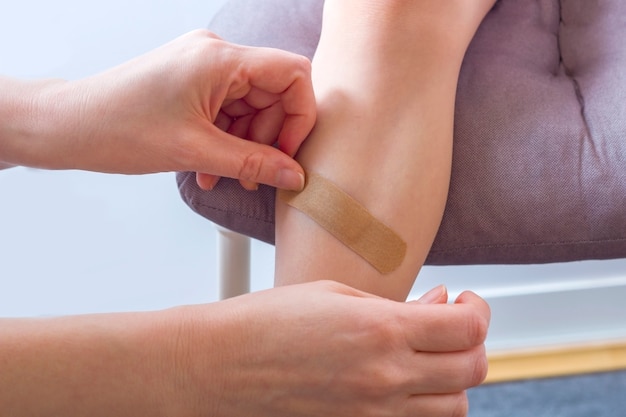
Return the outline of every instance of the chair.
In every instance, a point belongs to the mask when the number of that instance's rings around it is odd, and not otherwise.
[[[587,0],[544,0],[536,1],[500,0],[482,24],[467,53],[460,76],[456,109],[453,166],[450,193],[441,227],[426,263],[432,265],[497,264],[527,264],[626,257],[626,143],[623,139],[626,125],[626,49],[621,46],[626,29],[626,4],[620,0],[591,1]],[[226,39],[241,44],[281,48],[312,57],[318,41],[323,0],[231,0],[214,19],[211,29]],[[256,194],[242,190],[236,181],[223,178],[212,192],[204,192],[196,186],[193,173],[179,173],[177,179],[182,197],[193,210],[224,228],[273,244],[274,236],[274,189],[262,186]],[[241,245],[240,251],[248,250],[244,238],[221,229],[222,246]],[[229,251],[224,251],[223,264],[234,264],[229,260]],[[235,263],[240,261],[242,252],[237,252]],[[226,291],[225,296],[237,293]]]

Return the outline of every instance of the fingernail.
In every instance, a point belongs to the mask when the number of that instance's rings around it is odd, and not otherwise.
[[[196,181],[199,187],[204,190],[207,191],[213,190],[219,181],[220,177],[212,175],[200,173],[197,173],[196,177]]]
[[[288,169],[282,169],[278,171],[277,180],[277,186],[280,188],[289,190],[300,191],[304,188],[305,184],[305,179],[304,175],[300,172],[294,170]]]
[[[243,188],[249,191],[257,191],[259,187],[259,184],[255,182],[245,180],[241,180],[239,181]]]
[[[445,295],[447,291],[446,285],[441,285],[429,291],[417,300],[419,303],[426,304],[430,304],[435,303],[442,299]]]

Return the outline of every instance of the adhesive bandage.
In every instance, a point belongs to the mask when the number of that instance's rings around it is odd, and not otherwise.
[[[300,192],[279,190],[278,195],[281,200],[305,214],[349,248],[364,259],[382,274],[387,274],[398,268],[404,259],[406,252],[406,243],[390,228],[375,218],[356,200],[350,196],[333,183],[314,173],[307,173],[305,188]]]

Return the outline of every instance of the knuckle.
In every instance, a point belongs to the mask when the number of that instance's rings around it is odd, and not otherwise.
[[[254,152],[247,155],[243,161],[241,168],[238,174],[238,179],[251,181],[254,182],[258,182],[261,177],[262,170],[264,163],[265,155],[260,152]]]
[[[298,71],[304,73],[310,73],[312,70],[312,65],[311,60],[307,57],[303,55],[296,53],[282,50],[274,49],[270,49],[273,53],[277,54],[276,57],[280,58],[283,62],[288,63],[292,68],[292,70]]]
[[[485,342],[487,336],[489,323],[487,319],[478,313],[475,311],[467,316],[468,323],[467,324],[468,340],[470,344],[475,345],[479,345]]]
[[[350,288],[345,285],[337,281],[330,280],[322,280],[316,281],[312,284],[320,288],[321,290],[329,292],[345,293],[346,290]]]
[[[453,406],[450,417],[466,417],[469,411],[469,403],[468,398],[466,392],[461,393],[457,394],[452,402]]]
[[[220,40],[221,38],[216,34],[208,29],[203,28],[199,28],[199,29],[192,30],[189,34],[189,36],[197,38],[201,40],[211,39],[214,40]]]
[[[473,360],[472,373],[469,383],[471,387],[480,385],[486,378],[488,373],[488,360],[486,354],[484,345],[477,349],[477,351]]]
[[[312,64],[309,58],[306,57],[301,55],[297,55],[296,54],[295,59],[296,64],[300,71],[306,75],[310,74],[312,70]]]
[[[276,55],[276,58],[289,68],[292,80],[303,80],[307,81],[311,80],[312,66],[311,60],[305,56],[291,52],[281,51],[277,52],[281,55]]]
[[[362,395],[370,401],[376,403],[384,402],[385,399],[393,397],[398,393],[402,391],[405,386],[405,382],[401,371],[388,363],[385,363],[385,365],[379,364],[379,366],[369,370],[368,374],[361,379],[361,385],[359,390]]]
[[[380,310],[379,314],[368,318],[368,322],[365,324],[370,332],[371,336],[372,349],[373,349],[380,354],[393,354],[406,347],[406,340],[402,329],[400,325],[389,320],[389,316]]]
[[[383,392],[392,393],[398,392],[404,388],[407,382],[407,379],[405,375],[405,371],[401,368],[388,364],[383,370],[379,372],[379,376],[380,386]]]

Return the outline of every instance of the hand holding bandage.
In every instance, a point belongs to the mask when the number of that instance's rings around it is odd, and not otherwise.
[[[393,230],[375,218],[357,201],[331,182],[310,171],[307,175],[305,188],[300,192],[279,190],[278,195],[281,200],[307,215],[349,248],[364,259],[382,274],[388,274],[398,268],[404,259],[407,245]]]

